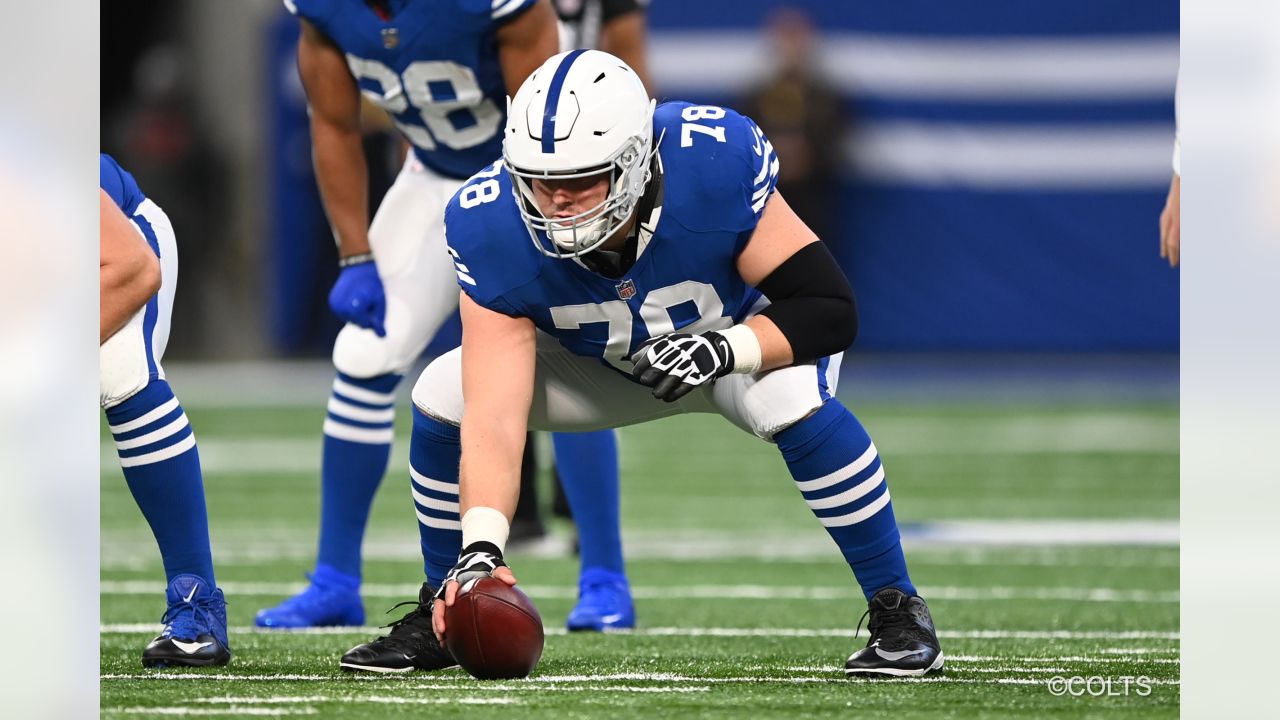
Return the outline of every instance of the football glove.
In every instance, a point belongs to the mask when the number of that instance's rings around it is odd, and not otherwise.
[[[379,337],[386,337],[385,325],[386,301],[382,282],[378,274],[375,261],[369,260],[344,266],[329,295],[329,306],[339,318],[360,327],[373,330]]]
[[[676,332],[654,338],[642,345],[632,356],[634,362],[633,377],[642,384],[653,388],[653,397],[673,403],[694,389],[732,372],[734,364],[733,351],[728,342],[719,332],[696,334]]]
[[[487,542],[474,542],[463,550],[456,564],[448,573],[435,595],[436,599],[444,601],[445,591],[451,582],[457,582],[462,585],[479,578],[492,576],[497,567],[507,567],[497,546]]]

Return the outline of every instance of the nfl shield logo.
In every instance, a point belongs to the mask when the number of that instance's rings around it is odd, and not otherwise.
[[[398,28],[385,28],[381,30],[381,35],[384,48],[390,49],[397,48],[399,41]]]
[[[630,278],[616,285],[616,290],[619,298],[623,300],[628,300],[636,295],[636,289],[634,283]]]

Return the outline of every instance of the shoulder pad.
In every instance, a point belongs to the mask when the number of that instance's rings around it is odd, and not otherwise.
[[[459,286],[480,305],[509,314],[511,310],[504,296],[533,279],[539,272],[539,256],[517,211],[509,178],[505,171],[494,175],[493,170],[501,167],[500,160],[467,181],[451,199],[445,211],[444,223],[447,249],[455,265]],[[481,200],[491,195],[493,200]]]
[[[654,137],[661,136],[660,150],[667,188],[663,213],[670,211],[678,222],[693,231],[725,231],[739,233],[754,229],[769,196],[776,187],[780,166],[771,144],[753,121],[731,109],[683,102],[670,102],[659,106],[654,115]]]

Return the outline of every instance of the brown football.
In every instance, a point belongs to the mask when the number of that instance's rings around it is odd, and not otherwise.
[[[462,667],[478,679],[513,679],[529,676],[539,660],[544,646],[544,631],[540,615],[528,597],[520,590],[493,577],[485,577],[468,583],[461,588],[453,605],[445,610],[445,645]]]

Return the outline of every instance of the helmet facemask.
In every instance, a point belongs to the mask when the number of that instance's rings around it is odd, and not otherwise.
[[[570,171],[539,171],[517,167],[506,157],[506,167],[511,177],[518,208],[536,246],[545,255],[561,258],[578,257],[594,250],[625,226],[630,219],[650,177],[651,135],[631,137],[606,163]],[[576,215],[560,218],[547,218],[537,203],[533,180],[553,181],[587,177],[610,173],[608,192],[600,203]]]

